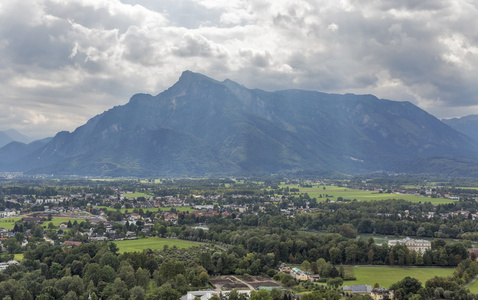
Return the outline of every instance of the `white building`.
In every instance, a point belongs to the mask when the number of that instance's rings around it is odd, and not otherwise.
[[[419,253],[423,254],[427,249],[431,249],[431,242],[426,240],[418,239],[417,240],[406,237],[405,239],[397,240],[389,240],[388,243],[389,246],[394,246],[398,244],[405,245],[409,250],[413,250]]]

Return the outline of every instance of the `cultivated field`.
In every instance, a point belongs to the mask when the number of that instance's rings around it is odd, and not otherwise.
[[[144,239],[131,240],[115,241],[119,249],[119,253],[130,252],[141,252],[146,249],[159,250],[163,249],[166,244],[170,247],[176,246],[178,248],[187,248],[201,245],[200,243],[192,242],[181,240],[176,239],[158,238],[142,238]]]
[[[430,202],[434,204],[451,203],[455,202],[455,200],[440,198],[431,198],[414,195],[381,193],[373,191],[365,191],[343,187],[333,186],[320,186],[315,185],[311,188],[301,187],[298,185],[280,185],[281,188],[289,187],[289,189],[294,188],[298,188],[300,193],[307,193],[311,198],[315,198],[319,201],[324,201],[328,198],[332,201],[336,201],[339,196],[345,199],[351,200],[355,199],[361,201],[379,200],[396,199],[401,199],[417,203],[420,202]],[[290,193],[293,195],[296,193]]]

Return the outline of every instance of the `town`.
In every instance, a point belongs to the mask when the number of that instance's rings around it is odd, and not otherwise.
[[[187,247],[195,246],[210,257],[204,261],[191,261],[191,264],[203,266],[208,276],[207,281],[202,280],[204,291],[196,290],[202,284],[194,284],[184,291],[184,297],[205,297],[204,299],[238,290],[250,296],[262,290],[279,289],[291,297],[316,293],[329,293],[329,297],[369,296],[373,299],[392,299],[401,293],[400,283],[356,282],[357,273],[361,265],[378,266],[401,266],[440,267],[448,274],[447,268],[461,266],[466,260],[475,261],[478,251],[475,242],[478,238],[471,226],[477,216],[478,205],[476,201],[478,191],[472,188],[458,188],[442,186],[398,188],[367,183],[361,186],[340,181],[297,181],[270,183],[240,179],[228,180],[172,180],[157,182],[152,180],[98,181],[85,181],[81,186],[67,181],[62,184],[32,187],[19,184],[4,185],[1,190],[0,213],[1,271],[9,273],[9,268],[18,268],[22,256],[34,250],[41,243],[65,249],[80,248],[93,243],[116,243],[120,249],[145,241],[152,248],[160,240],[173,245],[180,241],[191,243]],[[468,284],[473,275],[470,271],[456,279]],[[358,198],[382,196],[381,200],[348,199],[346,193]],[[412,201],[400,200],[399,195],[410,195]],[[172,251],[163,246],[156,251]]]

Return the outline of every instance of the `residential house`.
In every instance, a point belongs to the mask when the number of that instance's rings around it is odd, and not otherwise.
[[[394,294],[393,290],[386,289],[382,287],[378,287],[380,288],[374,288],[370,294],[373,300],[389,300],[393,299]]]
[[[306,281],[310,279],[308,273],[305,272],[297,268],[292,268],[290,275],[291,275],[297,280],[302,281]]]
[[[372,291],[372,286],[368,285],[353,285],[349,286],[343,286],[343,290],[345,293],[354,294],[358,294],[363,295],[367,294],[370,295]]]
[[[466,250],[468,251],[468,252],[470,256],[470,258],[474,258],[475,261],[478,261],[478,248],[471,248]]]
[[[289,266],[283,263],[279,266],[279,271],[282,272],[286,273],[290,273],[291,269]]]

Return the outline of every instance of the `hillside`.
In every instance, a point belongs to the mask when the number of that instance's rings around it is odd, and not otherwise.
[[[243,175],[314,170],[331,170],[347,173],[357,173],[381,171],[419,173],[423,171],[449,175],[458,172],[454,162],[465,160],[470,174],[476,171],[476,142],[439,121],[434,117],[410,103],[378,99],[371,95],[341,95],[299,90],[288,90],[272,92],[248,89],[230,80],[221,82],[186,70],[175,85],[156,96],[141,94],[134,95],[126,105],[115,107],[91,119],[73,132],[60,132],[50,142],[20,159],[11,160],[7,169],[38,173],[122,176],[188,176]]]
[[[476,141],[478,141],[478,115],[468,115],[470,116],[460,117],[462,118],[443,119],[442,122],[443,122],[451,127],[456,130],[472,138]]]

